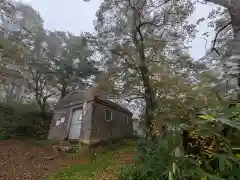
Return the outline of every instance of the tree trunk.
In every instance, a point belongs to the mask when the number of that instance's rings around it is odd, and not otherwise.
[[[41,113],[42,117],[45,117],[46,115],[46,105],[43,104],[40,109],[41,109]]]
[[[45,117],[46,113],[46,102],[45,102],[40,99],[38,99],[37,102],[38,106],[39,106],[42,117]]]
[[[133,17],[132,26],[133,27],[132,32],[132,39],[136,48],[138,54],[139,62],[139,68],[141,75],[141,79],[143,83],[144,87],[146,108],[145,114],[145,118],[147,130],[147,138],[157,139],[156,138],[157,134],[156,127],[156,123],[155,110],[156,112],[155,95],[154,90],[151,84],[149,70],[145,54],[145,51],[144,38],[141,31],[140,26],[141,22],[138,11],[136,11],[135,7],[132,6],[130,1],[129,0],[129,4],[132,9],[133,13]]]
[[[67,83],[65,82],[62,83],[61,94],[60,99],[64,98],[67,94]]]
[[[149,136],[153,139],[155,139],[157,135],[156,126],[156,119],[154,114],[155,114],[156,107],[155,102],[155,96],[154,91],[151,85],[150,80],[149,70],[146,63],[146,59],[144,53],[144,49],[140,47],[139,50],[140,61],[141,63],[139,68],[141,73],[141,78],[143,82],[145,95],[146,109],[146,114],[145,112],[146,118],[146,123],[148,128],[148,132],[147,136],[149,137]]]
[[[233,31],[234,35],[231,48],[231,54],[230,61],[232,66],[230,68],[230,75],[237,79],[236,89],[238,90],[237,95],[237,101],[240,102],[240,91],[239,93],[240,87],[240,13],[239,11],[239,16],[232,16],[232,23]]]
[[[144,86],[145,98],[146,105],[145,118],[147,129],[147,138],[150,137],[153,139],[155,139],[157,135],[156,126],[156,122],[155,113],[156,109],[155,100],[155,94],[152,86],[151,86],[149,70],[147,64],[147,63],[145,55],[145,51],[143,39],[139,40],[137,38],[136,31],[134,32],[133,33],[133,38],[136,48],[138,52],[139,58],[139,69],[141,74],[141,78]],[[139,28],[139,31],[137,32],[141,33]]]

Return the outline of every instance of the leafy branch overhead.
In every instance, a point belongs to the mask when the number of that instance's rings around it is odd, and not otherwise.
[[[48,36],[47,43],[48,48],[46,54],[47,57],[51,63],[51,66],[49,70],[51,74],[55,75],[55,81],[56,87],[61,91],[61,97],[63,97],[71,90],[78,88],[84,88],[88,84],[87,80],[93,76],[99,74],[98,68],[94,65],[96,64],[92,57],[94,52],[91,49],[86,37],[82,36],[75,36],[70,33],[62,32],[48,32]]]
[[[155,137],[156,131],[157,97],[162,96],[158,94],[163,88],[157,89],[155,85],[161,81],[161,76],[166,75],[170,75],[170,71],[174,69],[179,76],[183,76],[183,73],[177,70],[183,64],[180,59],[184,57],[188,60],[189,56],[184,51],[184,40],[191,37],[195,29],[185,21],[194,9],[194,5],[190,2],[181,2],[177,0],[173,7],[171,1],[139,1],[125,0],[121,2],[113,0],[114,1],[103,1],[97,14],[97,20],[95,23],[95,28],[97,32],[97,39],[100,52],[106,62],[107,71],[114,80],[114,84],[120,92],[122,98],[125,95],[127,101],[132,100],[143,100],[145,105],[145,116],[146,124],[148,128],[150,136]],[[185,76],[187,80],[189,78]]]
[[[14,12],[20,13],[18,17],[10,20],[8,16],[4,25],[4,34],[1,38],[1,69],[1,79],[6,82],[13,81],[18,81],[18,86],[23,86],[28,90],[26,96],[32,97],[32,94],[34,94],[35,99],[44,113],[48,99],[53,98],[64,97],[69,92],[77,88],[86,88],[93,83],[94,78],[99,72],[97,64],[93,58],[94,52],[85,35],[77,36],[70,33],[62,32],[53,32],[45,30],[43,26],[43,20],[38,12],[28,5],[15,3],[11,6],[14,7]],[[17,79],[3,72],[10,71],[9,68],[17,70],[20,75]],[[11,28],[5,29],[11,25]]]

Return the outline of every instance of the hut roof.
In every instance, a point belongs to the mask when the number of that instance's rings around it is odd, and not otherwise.
[[[63,98],[59,100],[59,101],[56,106],[56,109],[62,109],[68,106],[79,103],[79,102],[92,101],[94,100],[100,103],[110,107],[112,108],[132,115],[131,111],[128,110],[128,108],[123,107],[120,105],[112,101],[108,100],[106,94],[95,88],[92,88],[88,90],[77,90],[70,93]]]
[[[78,90],[74,91],[66,95],[64,98],[60,99],[56,106],[56,109],[60,109],[64,108],[69,105],[75,102],[77,102],[86,101],[87,99],[86,100],[86,95],[87,91],[81,90]]]

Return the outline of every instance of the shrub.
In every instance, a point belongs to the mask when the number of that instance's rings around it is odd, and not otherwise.
[[[198,180],[202,179],[213,180],[231,180],[240,179],[239,165],[239,161],[235,157],[230,154],[216,154],[211,157],[216,160],[217,164],[214,168],[212,167],[203,167],[209,165],[207,162],[204,164],[199,164],[191,155],[183,154],[176,153],[179,148],[179,136],[169,136],[162,140],[160,139],[155,142],[151,142],[147,141],[140,145],[133,165],[123,168],[117,180],[171,180],[175,179],[182,180]]]
[[[200,116],[199,121],[191,121],[188,125],[188,129],[183,131],[184,135],[179,133],[178,128],[171,133],[168,133],[164,139],[159,138],[155,141],[143,141],[139,146],[134,165],[124,168],[119,175],[119,180],[168,180],[166,179],[172,180],[174,179],[183,180],[235,180],[240,179],[240,160],[232,152],[232,146],[230,143],[229,135],[231,136],[232,132],[240,129],[239,112],[240,108],[240,104],[238,104],[233,108],[218,107],[215,109],[210,109],[209,113],[214,115],[204,115]],[[176,153],[177,150],[183,153]],[[227,133],[225,132],[227,128]]]
[[[153,142],[145,140],[140,141],[137,146],[138,149],[137,154],[135,158],[135,163],[131,166],[122,169],[122,170],[119,176],[119,180],[127,180],[125,179],[132,180],[159,180],[167,180],[168,178],[168,174],[171,170],[171,166],[174,161],[177,160],[174,155],[174,150],[173,150],[176,145],[179,144],[179,139],[175,138],[169,138],[165,139],[162,139],[164,140],[159,139],[155,142]]]
[[[16,104],[5,105],[7,104],[0,104],[0,138],[2,139],[15,138],[34,138],[43,139],[47,137],[48,132],[52,116],[52,115],[53,114],[49,113],[43,118],[39,110],[36,106],[37,105],[23,104],[18,104],[14,103]]]

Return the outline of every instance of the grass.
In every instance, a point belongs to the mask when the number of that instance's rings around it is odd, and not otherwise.
[[[127,164],[127,163],[131,162],[131,157],[135,150],[135,142],[127,141],[115,144],[109,144],[99,147],[96,149],[87,152],[84,150],[73,155],[74,157],[89,159],[85,163],[71,166],[67,168],[61,169],[54,175],[49,178],[51,180],[102,180],[114,180],[122,166]]]

